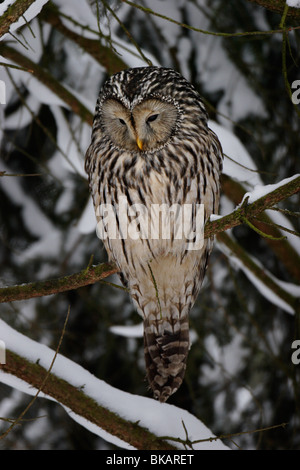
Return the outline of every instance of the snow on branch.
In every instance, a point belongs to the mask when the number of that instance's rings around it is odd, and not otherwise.
[[[205,227],[205,236],[207,237],[218,233],[241,224],[247,220],[256,216],[265,210],[270,208],[279,202],[299,192],[300,192],[300,175],[298,174],[285,179],[276,184],[259,187],[254,189],[253,193],[246,193],[241,204],[231,213],[222,217],[214,216],[212,220],[207,223]]]
[[[300,261],[299,238],[295,236],[290,236],[286,231],[284,232],[276,226],[276,222],[281,225],[292,229],[293,228],[288,219],[282,214],[274,210],[277,207],[274,206],[272,211],[268,210],[261,212],[252,219],[251,223],[261,231],[270,236],[265,237],[265,241],[281,262],[287,271],[296,282],[300,283]],[[222,193],[228,197],[235,205],[239,207],[242,201],[245,200],[245,194],[246,192],[241,182],[235,178],[230,177],[230,172],[222,176]],[[260,184],[258,184],[252,189],[254,190],[253,197],[258,194]],[[282,238],[283,232],[288,237],[283,239]],[[266,188],[270,191],[271,188],[269,184]],[[277,241],[281,238],[280,242]]]
[[[196,450],[201,449],[228,449],[202,422],[185,410],[181,409],[169,404],[157,402],[153,399],[134,395],[119,390],[98,379],[86,370],[77,364],[47,347],[32,340],[21,334],[0,320],[0,335],[6,346],[6,364],[1,365],[0,374],[0,382],[26,393],[35,396],[40,388],[39,396],[55,401],[61,404],[69,415],[73,419],[88,430],[119,447],[130,449],[172,450],[183,449],[187,446]],[[52,367],[45,382],[44,379],[50,366]],[[167,435],[173,442],[167,442]]]
[[[300,0],[286,0],[286,4],[290,7],[296,8],[300,8]]]
[[[20,27],[27,23],[37,16],[40,12],[43,7],[49,0],[17,0],[13,2],[4,2],[4,5],[0,5],[0,38],[7,33],[15,31]],[[9,4],[6,9],[6,3],[10,3]]]

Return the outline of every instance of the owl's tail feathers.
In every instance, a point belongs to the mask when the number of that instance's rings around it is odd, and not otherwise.
[[[176,392],[182,383],[185,374],[186,364],[189,348],[189,327],[187,317],[177,322],[178,330],[174,329],[176,332],[164,329],[162,334],[158,334],[153,331],[153,326],[150,325],[146,318],[144,322],[144,348],[147,376],[148,381],[155,398],[164,403],[172,394]]]

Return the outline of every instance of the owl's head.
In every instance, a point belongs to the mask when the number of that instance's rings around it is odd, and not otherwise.
[[[166,144],[175,131],[178,114],[178,110],[175,104],[156,98],[146,98],[129,108],[119,100],[109,96],[102,104],[101,120],[102,128],[106,136],[108,136],[113,144],[122,149],[133,151],[137,150],[144,151],[154,150]]]
[[[169,68],[157,67],[153,66],[128,69],[111,76],[102,87],[97,103],[93,132],[95,140],[102,139],[109,140],[112,145],[120,149],[135,152],[151,152],[167,145],[175,134],[183,137],[190,134],[194,126],[195,133],[199,132],[199,122],[206,126],[207,120],[207,114],[201,98],[193,86],[179,73]],[[99,135],[99,128],[102,132]]]

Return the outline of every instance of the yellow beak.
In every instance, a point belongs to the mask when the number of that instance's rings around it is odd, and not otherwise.
[[[136,140],[138,146],[140,150],[143,150],[143,144],[142,140],[138,139],[140,138],[138,136]]]

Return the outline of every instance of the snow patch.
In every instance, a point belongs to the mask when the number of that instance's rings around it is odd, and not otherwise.
[[[300,8],[300,0],[287,0],[286,3],[289,7]]]
[[[300,176],[300,174],[296,174],[288,178],[286,178],[278,182],[278,183],[266,185],[258,185],[254,187],[253,191],[245,193],[245,194],[241,203],[241,204],[246,200],[244,199],[248,198],[248,204],[250,204],[272,192],[281,187],[287,184]]]
[[[209,128],[216,133],[221,143],[224,155],[223,169],[223,173],[238,181],[252,186],[262,184],[262,181],[255,165],[251,157],[239,139],[229,130],[222,125],[210,120],[208,123]]]

